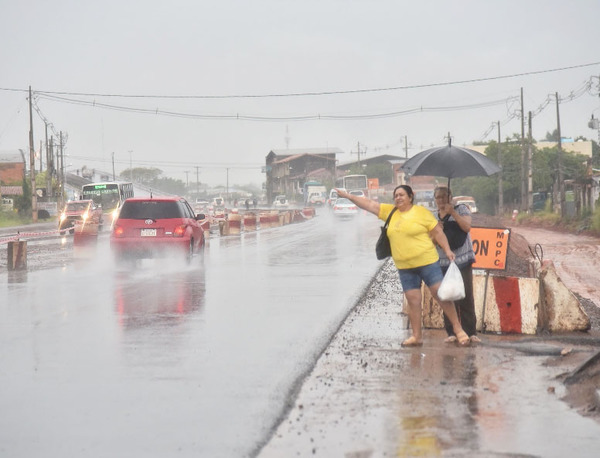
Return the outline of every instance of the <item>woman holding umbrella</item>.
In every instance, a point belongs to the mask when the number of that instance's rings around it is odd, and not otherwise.
[[[438,209],[437,218],[442,224],[443,230],[456,257],[455,262],[461,273],[465,289],[465,298],[458,300],[454,302],[461,324],[466,333],[470,336],[471,342],[479,342],[476,329],[476,317],[473,292],[473,284],[472,265],[475,261],[475,256],[469,232],[471,228],[471,213],[467,206],[462,204],[455,207],[452,203],[452,194],[448,187],[438,186],[434,191],[434,197]],[[448,270],[450,262],[441,246],[436,246],[440,260],[440,264],[444,273]],[[448,319],[444,314],[444,326],[448,336],[445,341],[449,343],[456,341],[452,326]]]
[[[423,207],[413,204],[414,194],[411,186],[401,185],[394,189],[394,204],[385,204],[363,197],[353,195],[342,189],[337,189],[338,196],[349,199],[359,207],[377,216],[384,221],[393,212],[387,231],[390,242],[393,260],[398,271],[403,290],[407,300],[409,317],[412,330],[412,335],[402,343],[402,347],[418,347],[423,345],[422,330],[422,304],[421,283],[425,282],[433,296],[438,302],[451,323],[458,344],[462,346],[469,345],[470,339],[461,327],[453,301],[439,301],[437,293],[443,277],[438,255],[432,239],[442,248],[448,259],[454,260],[455,256],[451,249],[440,225],[431,212]]]

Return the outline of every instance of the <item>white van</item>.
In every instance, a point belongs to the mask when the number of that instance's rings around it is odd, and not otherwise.
[[[336,190],[335,188],[330,190],[329,196],[327,200],[327,204],[331,209],[335,203],[336,199],[337,201],[338,195]],[[336,188],[344,191],[346,190],[343,188]]]
[[[478,212],[477,206],[474,198],[469,196],[455,196],[457,197],[453,197],[453,203],[455,206],[461,204],[462,204],[466,205],[473,214]]]

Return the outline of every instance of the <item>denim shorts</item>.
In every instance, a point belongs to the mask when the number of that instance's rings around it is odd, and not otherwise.
[[[443,274],[438,260],[435,263],[415,268],[405,269],[398,269],[399,276],[403,291],[407,291],[413,289],[420,289],[422,280],[429,287],[441,282],[443,278]]]

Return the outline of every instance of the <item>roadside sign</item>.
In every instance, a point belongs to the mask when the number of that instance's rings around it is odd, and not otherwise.
[[[504,228],[494,228],[472,227],[470,233],[475,254],[475,263],[471,266],[475,269],[498,270],[505,270],[509,244],[510,234],[510,229]]]

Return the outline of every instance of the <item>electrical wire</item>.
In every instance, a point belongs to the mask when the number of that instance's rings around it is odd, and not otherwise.
[[[268,94],[244,94],[222,95],[163,95],[117,94],[87,93],[59,91],[35,91],[47,95],[61,95],[95,97],[141,98],[164,99],[230,99],[253,98],[309,97],[317,96],[340,95],[406,90],[475,83],[479,82],[490,81],[557,72],[600,65],[600,62],[589,63],[557,68],[525,72],[503,75],[462,80],[423,84],[377,88],[358,89],[330,91]],[[18,89],[0,88],[0,90],[9,91],[19,91]]]

